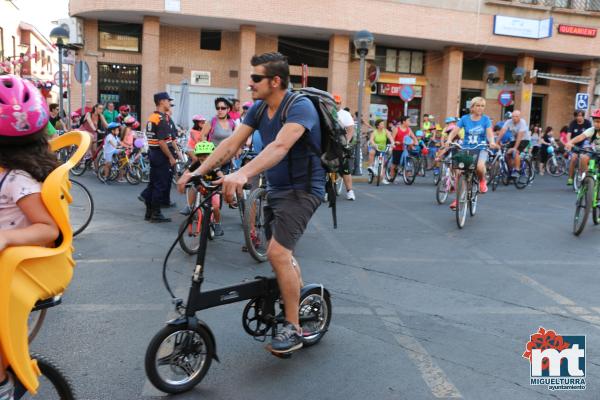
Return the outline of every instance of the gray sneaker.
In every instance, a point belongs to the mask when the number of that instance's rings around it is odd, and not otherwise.
[[[214,226],[214,235],[217,236],[223,236],[224,234],[224,232],[220,223],[215,223]]]
[[[286,321],[278,332],[276,336],[272,340],[272,351],[276,353],[288,353],[300,349],[303,345],[303,341],[301,333],[297,331],[295,327],[290,323]]]

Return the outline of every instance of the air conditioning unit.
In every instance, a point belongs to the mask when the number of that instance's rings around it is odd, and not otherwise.
[[[375,60],[375,45],[373,44],[369,49],[368,53],[365,59],[368,60]],[[354,45],[352,45],[352,59],[360,59],[360,57]]]
[[[65,25],[69,28],[70,36],[69,41],[71,45],[78,47],[83,47],[84,43],[83,22],[80,18],[72,17],[70,18],[62,19],[58,20],[58,25]]]

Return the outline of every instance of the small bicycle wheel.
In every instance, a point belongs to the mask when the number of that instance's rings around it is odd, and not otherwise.
[[[316,287],[302,294],[300,300],[299,313],[303,336],[303,346],[308,347],[317,344],[323,337],[327,331],[332,317],[332,307],[330,298],[327,292],[321,287]]]
[[[440,179],[436,187],[436,199],[437,201],[440,205],[445,203],[448,197],[448,193],[450,186],[450,182],[451,176],[444,174],[443,175]]]
[[[33,352],[30,357],[36,361],[41,373],[39,380],[38,392],[36,396],[31,396],[21,384],[17,382],[15,389],[15,399],[50,399],[73,400],[76,398],[76,393],[70,381],[59,367],[47,357]]]
[[[376,182],[376,186],[380,186],[381,181],[382,169],[382,164],[380,163],[378,163],[377,173]]]
[[[72,201],[69,206],[69,218],[72,228],[74,237],[78,235],[85,230],[91,221],[94,213],[94,203],[92,195],[86,187],[77,181],[70,179],[71,186],[70,191]]]
[[[600,208],[598,207],[594,207],[592,211],[593,221],[594,225],[596,225],[600,224]]]
[[[477,208],[478,195],[479,191],[479,180],[475,174],[472,181],[471,190],[471,194],[469,202],[469,212],[471,217],[475,216]]]
[[[126,175],[126,180],[132,185],[136,185],[140,183],[142,179],[141,180],[142,176],[141,168],[137,164],[135,165],[131,165],[127,168]]]
[[[457,225],[461,230],[464,226],[466,221],[467,209],[467,183],[463,173],[459,178],[458,181],[456,193],[457,193],[456,219]]]
[[[201,210],[197,210],[191,220],[188,218],[181,222],[178,232],[180,233],[179,240],[179,244],[184,252],[190,255],[195,255],[198,251],[200,242],[201,228],[202,217]]]
[[[372,184],[375,176],[373,172],[370,169],[368,172],[368,183],[371,184]]]
[[[405,163],[403,173],[403,179],[405,184],[407,185],[411,185],[414,181],[415,180],[417,171],[415,170],[416,160],[412,157],[408,157],[405,161]]]
[[[193,328],[169,325],[160,330],[152,339],[146,352],[145,361],[145,368],[148,379],[158,389],[166,393],[175,394],[188,391],[201,382],[210,367],[212,360],[215,356],[214,344],[210,334],[204,326],[198,325]]]
[[[259,262],[263,262],[267,260],[267,244],[264,209],[267,199],[267,191],[263,188],[258,188],[251,192],[246,204],[246,208],[244,220],[244,236],[247,250],[254,259]]]
[[[581,187],[577,194],[576,208],[574,217],[573,232],[576,236],[580,235],[584,230],[592,205],[593,198],[594,182],[591,177],[586,177],[583,182]]]

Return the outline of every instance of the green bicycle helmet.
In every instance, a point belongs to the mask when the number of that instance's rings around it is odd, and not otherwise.
[[[212,154],[215,148],[214,143],[206,141],[201,141],[196,144],[195,147],[194,151],[195,155],[210,154]]]

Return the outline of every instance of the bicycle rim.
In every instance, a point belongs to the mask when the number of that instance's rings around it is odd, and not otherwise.
[[[254,259],[259,262],[263,262],[267,260],[266,252],[267,250],[267,242],[264,209],[267,193],[264,188],[254,189],[250,195],[246,204],[246,214],[244,220],[244,236],[247,250]]]
[[[403,179],[405,184],[410,185],[414,182],[415,178],[415,163],[414,158],[410,157],[406,159],[404,168],[403,173]]]

